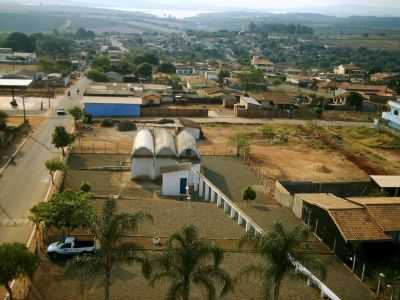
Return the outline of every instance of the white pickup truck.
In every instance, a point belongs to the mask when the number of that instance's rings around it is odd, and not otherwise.
[[[49,245],[47,249],[47,253],[49,257],[53,257],[54,258],[58,256],[71,256],[76,255],[93,253],[95,250],[95,240],[85,241],[80,241],[73,237],[68,237],[63,241],[55,242]]]

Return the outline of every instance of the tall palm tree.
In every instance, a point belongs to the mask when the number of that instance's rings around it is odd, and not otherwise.
[[[207,293],[207,299],[210,300],[216,299],[218,295],[223,296],[233,289],[232,279],[227,272],[220,268],[224,255],[223,249],[209,242],[200,239],[197,229],[192,225],[184,227],[181,231],[171,235],[167,243],[166,249],[162,255],[154,259],[153,264],[153,274],[150,283],[152,285],[162,280],[167,280],[170,284],[167,292],[166,299],[171,300],[189,300],[193,285],[203,288]]]
[[[149,262],[143,254],[142,249],[139,245],[132,243],[122,245],[123,236],[128,232],[136,231],[140,222],[147,220],[152,220],[151,216],[140,212],[135,214],[123,213],[116,213],[116,204],[115,200],[107,200],[104,205],[102,215],[97,217],[91,229],[93,235],[98,242],[99,246],[95,254],[82,257],[77,257],[68,263],[65,271],[67,275],[76,274],[81,276],[83,272],[90,276],[102,276],[104,287],[104,300],[110,300],[110,289],[112,272],[115,266],[125,263],[141,263],[143,275],[148,278],[151,272],[151,267]]]
[[[302,275],[296,272],[293,260],[300,262],[312,267],[318,267],[322,278],[326,276],[326,271],[324,265],[311,254],[307,249],[301,248],[301,244],[307,239],[309,232],[302,227],[297,227],[292,230],[288,230],[282,223],[277,222],[273,226],[272,230],[267,235],[261,235],[247,234],[241,238],[239,245],[240,249],[245,245],[254,247],[255,252],[262,258],[263,263],[255,265],[251,265],[243,268],[239,276],[243,276],[252,274],[260,278],[263,284],[263,291],[265,299],[278,300],[282,281],[287,275],[294,274],[298,276]]]

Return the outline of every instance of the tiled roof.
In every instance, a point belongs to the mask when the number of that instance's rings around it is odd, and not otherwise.
[[[366,241],[391,240],[391,238],[385,234],[381,227],[376,223],[374,219],[370,216],[365,208],[360,207],[355,209],[339,209],[329,210],[329,214],[333,220],[336,224],[343,237],[347,241]]]
[[[308,203],[319,207],[325,210],[336,209],[343,209],[341,210],[348,209],[361,208],[361,206],[336,196],[332,194],[318,193],[311,193],[309,194],[296,194],[296,196],[300,197],[302,200]]]

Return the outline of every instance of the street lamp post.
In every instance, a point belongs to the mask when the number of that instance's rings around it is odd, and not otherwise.
[[[393,296],[394,292],[393,286],[389,284],[387,284],[386,287],[388,289],[390,289],[390,298],[388,299],[393,300]]]
[[[376,296],[379,296],[380,292],[381,282],[381,280],[382,282],[385,277],[386,276],[382,273],[380,273],[379,276],[378,284],[377,289]]]

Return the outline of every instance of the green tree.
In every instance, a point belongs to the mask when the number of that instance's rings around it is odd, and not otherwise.
[[[50,57],[54,60],[58,58],[69,58],[71,53],[74,48],[74,42],[58,35],[50,34],[52,35],[44,35],[40,37],[40,38],[36,40],[37,52],[42,56],[46,56]]]
[[[92,80],[96,82],[108,82],[108,79],[106,75],[102,70],[96,69],[90,69],[86,74],[87,77]]]
[[[261,90],[265,90],[266,88],[266,83],[265,81],[263,72],[261,70],[253,69],[251,71],[245,72],[239,74],[240,88],[245,91]]]
[[[238,156],[243,155],[247,155],[249,152],[250,148],[250,144],[248,135],[242,132],[236,132],[236,133],[230,136],[229,140],[230,144],[236,148],[236,155]]]
[[[65,230],[68,237],[72,230],[82,227],[86,227],[92,224],[95,213],[94,209],[90,202],[90,194],[84,192],[64,191],[53,195],[50,201],[46,202],[41,202],[30,209],[31,215],[30,219],[39,224],[42,223],[47,227],[53,227],[60,230],[63,230],[63,236],[65,236],[64,231]]]
[[[350,92],[346,99],[348,104],[348,105],[357,110],[361,110],[363,105],[364,98],[361,94],[354,92]]]
[[[158,68],[158,72],[166,74],[175,74],[176,72],[176,68],[174,64],[170,63],[161,63]]]
[[[134,64],[139,65],[145,63],[152,65],[159,65],[159,60],[158,56],[152,53],[145,53],[145,54],[137,56],[134,59]]]
[[[295,275],[300,276],[301,274],[296,272],[295,267],[293,263],[293,259],[310,267],[317,267],[322,278],[327,274],[324,265],[312,254],[306,252],[301,246],[303,242],[307,240],[309,232],[305,229],[301,227],[296,227],[291,230],[286,229],[283,224],[278,222],[274,224],[272,230],[267,233],[260,236],[249,233],[242,237],[239,244],[240,249],[246,245],[250,245],[261,258],[262,263],[248,266],[242,269],[240,276],[254,275],[261,279],[263,286],[264,299],[275,300],[279,299],[281,284],[284,278],[289,275]]]
[[[75,126],[76,127],[78,120],[80,120],[82,118],[83,114],[83,110],[78,106],[74,106],[68,110],[68,113],[73,117]]]
[[[180,77],[176,75],[172,75],[170,78],[170,84],[174,92],[175,91],[181,91],[182,89],[181,81]]]
[[[227,70],[221,69],[218,74],[218,81],[217,81],[220,86],[221,86],[224,84],[226,77],[227,79],[230,75],[230,72]]]
[[[97,56],[95,60],[93,61],[92,66],[93,69],[102,70],[100,71],[106,72],[111,71],[112,68],[110,59],[106,56],[104,55],[100,55],[102,56]]]
[[[63,162],[65,161],[56,158],[55,159],[51,159],[46,161],[45,164],[46,168],[49,172],[51,179],[52,185],[55,186],[54,178],[55,174],[57,171],[61,171],[63,172],[67,171],[67,165]]]
[[[34,52],[35,50],[35,45],[32,39],[27,35],[23,33],[19,32],[14,32],[7,36],[7,37],[3,43],[2,47],[7,48],[11,48],[15,51],[24,52]]]
[[[5,130],[7,127],[7,120],[8,116],[6,112],[0,111],[0,130]]]
[[[116,204],[115,200],[107,200],[104,205],[102,215],[96,218],[90,232],[94,235],[100,246],[94,255],[88,256],[77,257],[69,262],[66,267],[66,273],[80,272],[84,268],[89,271],[88,274],[95,278],[102,277],[104,286],[104,300],[110,300],[110,295],[111,277],[114,268],[118,265],[125,263],[139,263],[142,267],[142,272],[145,277],[149,278],[151,271],[151,266],[148,260],[143,254],[139,245],[132,243],[123,245],[122,242],[124,235],[131,233],[137,230],[140,223],[146,220],[152,220],[151,216],[140,212],[133,214],[116,212]]]
[[[57,126],[54,131],[52,135],[52,144],[57,148],[61,148],[62,152],[62,155],[65,156],[65,148],[73,143],[75,138],[73,134],[68,133],[65,128],[66,127],[61,126]]]
[[[31,279],[38,266],[38,262],[36,257],[22,244],[16,243],[11,244],[4,244],[0,245],[0,285],[4,286],[9,294],[9,299],[12,300],[14,299],[12,290],[10,286],[12,280],[17,279],[22,276],[27,276]]]
[[[256,199],[257,195],[255,190],[250,186],[249,186],[243,190],[242,193],[242,199],[248,202],[250,201],[254,201]]]
[[[233,285],[232,280],[228,273],[221,268],[224,255],[224,250],[212,243],[200,239],[197,229],[192,224],[183,228],[181,231],[174,234],[169,238],[165,251],[162,255],[154,259],[153,264],[154,273],[150,282],[153,285],[162,280],[168,280],[170,284],[167,292],[166,299],[175,300],[189,300],[193,284],[200,287],[207,292],[207,299],[211,300],[224,295],[233,289]],[[218,289],[222,290],[218,294]]]
[[[152,77],[152,66],[148,63],[143,63],[137,67],[136,74],[137,76],[142,77],[147,79]]]

